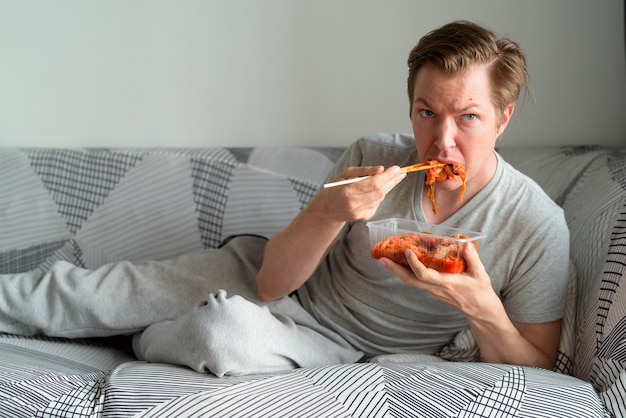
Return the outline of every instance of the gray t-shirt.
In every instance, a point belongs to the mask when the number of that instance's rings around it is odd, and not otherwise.
[[[529,178],[513,168],[498,155],[498,167],[495,175],[488,185],[441,225],[483,232],[488,237],[480,242],[479,254],[496,292],[500,297],[511,320],[532,323],[557,320],[564,314],[569,264],[569,233],[562,210]],[[339,236],[339,241],[319,268],[297,292],[302,305],[325,326],[339,333],[358,349],[370,355],[393,353],[435,353],[451,342],[455,335],[469,326],[464,315],[429,296],[426,292],[408,286],[370,257],[368,229],[364,222],[348,223]],[[405,166],[419,162],[413,137],[405,134],[368,136],[356,142],[345,152],[328,178],[333,179],[348,166],[395,165]],[[425,222],[424,210],[420,202],[425,179],[423,172],[409,175],[387,195],[372,220],[396,217]]]

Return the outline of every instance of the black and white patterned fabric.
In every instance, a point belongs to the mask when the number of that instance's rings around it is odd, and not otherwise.
[[[474,363],[479,355],[470,332],[463,333],[433,361],[424,357],[385,357],[376,362],[295,370],[288,373],[219,378],[177,366],[139,362],[133,356],[96,340],[0,335],[0,417],[123,417],[218,416],[231,417],[278,416],[301,417],[594,417],[625,416],[626,286],[620,286],[626,264],[626,171],[623,152],[596,148],[538,148],[500,151],[504,157],[536,179],[565,210],[572,233],[572,254],[578,274],[570,293],[568,337],[563,341],[555,372],[515,366]],[[214,247],[231,234],[251,233],[270,237],[283,228],[314,196],[342,148],[269,148],[145,149],[0,149],[0,274],[47,268],[56,260],[66,260],[86,268],[114,261],[168,258],[199,249]],[[554,163],[561,164],[555,177]]]
[[[500,150],[507,160],[536,180],[564,209],[571,236],[571,253],[577,269],[577,305],[575,321],[576,345],[568,360],[574,364],[571,374],[592,383],[604,402],[608,411],[615,416],[626,418],[626,149],[618,150],[599,147],[564,147],[560,148],[518,149]]]
[[[606,417],[603,407],[590,384],[576,378],[543,370],[516,366],[441,362],[437,363],[365,363],[296,370],[288,373],[218,378],[177,366],[130,361],[122,355],[113,355],[108,347],[83,346],[100,352],[99,367],[112,369],[101,370],[86,364],[90,361],[75,348],[67,349],[64,357],[44,353],[7,343],[0,343],[2,355],[0,362],[0,416],[15,417],[27,416],[80,417],[112,416],[121,417],[167,417],[174,416],[197,417],[265,417],[272,416],[307,417],[534,417]],[[67,358],[73,354],[77,355],[83,363]],[[70,343],[57,341],[62,346]]]
[[[4,149],[0,151],[0,188],[4,204],[0,224],[0,273],[27,271],[36,267],[45,268],[58,259],[64,259],[85,267],[94,267],[111,261],[167,258],[202,248],[216,247],[226,236],[248,233],[270,236],[283,228],[308,203],[332,166],[341,150],[330,148],[320,151],[303,148],[272,148],[240,149],[212,148],[208,149],[139,150],[93,149],[88,150]]]

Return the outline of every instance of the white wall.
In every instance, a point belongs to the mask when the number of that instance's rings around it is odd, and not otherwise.
[[[414,0],[65,0],[0,0],[0,146],[180,146],[345,145],[363,134],[385,131],[410,131],[406,90],[406,56],[422,34],[454,19],[472,19],[518,41],[527,52],[537,104],[527,104],[509,128],[501,145],[568,144],[601,144],[626,146],[626,75],[624,51],[624,0],[527,0],[523,1],[479,0],[418,1]]]

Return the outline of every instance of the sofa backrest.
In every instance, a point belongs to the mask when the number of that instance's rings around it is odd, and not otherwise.
[[[270,236],[282,229],[308,203],[343,150],[339,148],[275,148],[145,149],[0,149],[0,273],[27,271],[36,268],[46,269],[56,260],[63,259],[84,267],[91,267],[120,260],[165,259],[195,250],[217,246],[229,235],[248,233]]]

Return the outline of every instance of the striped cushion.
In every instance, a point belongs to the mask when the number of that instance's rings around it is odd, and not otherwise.
[[[318,417],[380,417],[384,416],[431,417],[451,416],[462,417],[605,417],[603,406],[590,384],[576,378],[543,370],[516,366],[441,362],[437,363],[367,363],[300,369],[287,373],[218,378],[178,366],[130,361],[121,353],[114,355],[109,348],[92,345],[83,340],[72,342],[78,347],[67,351],[68,355],[83,351],[75,360],[57,354],[69,342],[55,339],[30,339],[31,348],[42,343],[41,351],[20,346],[21,338],[0,338],[0,416],[45,416],[104,417],[234,416],[257,417],[277,416]],[[102,371],[86,363],[107,363],[113,368]]]

